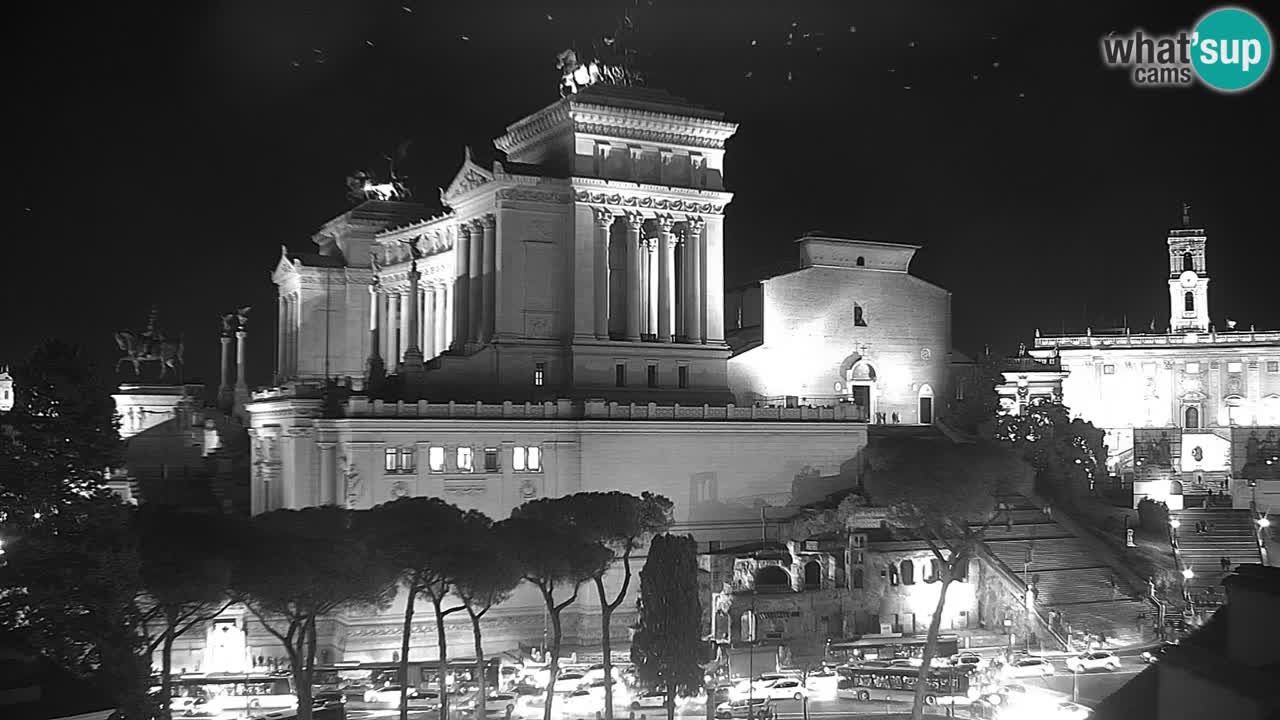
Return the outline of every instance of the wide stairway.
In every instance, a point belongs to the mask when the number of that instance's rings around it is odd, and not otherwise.
[[[1005,522],[1003,517],[986,530],[986,545],[1011,571],[1037,590],[1036,599],[1041,613],[1048,618],[1050,609],[1060,615],[1063,623],[1075,631],[1102,632],[1114,644],[1140,643],[1143,638],[1137,622],[1138,615],[1150,613],[1150,606],[1144,601],[1128,597],[1114,570],[1092,550],[1094,546],[1073,534],[1025,498],[1015,497],[1005,499],[1013,508],[1010,512],[1012,522]]]
[[[1261,564],[1262,558],[1257,539],[1257,531],[1251,512],[1246,509],[1210,508],[1185,509],[1171,514],[1181,523],[1177,531],[1178,553],[1183,568],[1190,568],[1194,575],[1186,583],[1193,595],[1220,587],[1223,580],[1237,564]],[[1202,533],[1196,530],[1198,523],[1205,523],[1208,529]],[[1224,569],[1222,562],[1225,557],[1228,569]]]

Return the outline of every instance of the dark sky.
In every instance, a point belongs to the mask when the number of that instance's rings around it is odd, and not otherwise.
[[[1110,31],[1170,32],[1192,26],[1211,3],[862,2],[792,0],[604,0],[580,3],[517,1],[238,0],[220,3],[21,3],[11,10],[14,52],[7,90],[14,167],[5,210],[10,220],[3,256],[1,363],[21,359],[45,335],[82,343],[107,362],[116,357],[111,330],[142,326],[149,305],[159,304],[166,329],[186,333],[189,372],[216,384],[218,315],[240,305],[255,305],[251,385],[269,380],[275,310],[270,273],[282,243],[304,252],[317,225],[345,209],[345,175],[412,139],[408,163],[421,197],[433,200],[459,167],[464,144],[487,148],[506,125],[557,99],[556,51],[609,32],[629,7],[650,84],[724,111],[741,127],[729,146],[725,180],[735,195],[726,228],[727,285],[754,280],[794,261],[793,238],[816,228],[923,244],[912,271],[953,291],[955,339],[961,349],[1012,348],[1036,329],[1073,329],[1168,321],[1163,239],[1185,199],[1209,231],[1212,316],[1280,328],[1275,276],[1280,259],[1276,238],[1277,80],[1274,72],[1252,91],[1229,97],[1203,89],[1141,90],[1100,62],[1098,39]],[[1276,32],[1280,14],[1247,2]]]

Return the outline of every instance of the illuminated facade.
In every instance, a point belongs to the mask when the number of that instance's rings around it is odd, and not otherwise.
[[[13,409],[15,401],[14,386],[14,382],[7,368],[0,368],[0,412],[7,412]]]
[[[919,247],[810,233],[796,241],[801,257],[800,269],[763,280],[757,285],[731,292],[728,302],[735,326],[729,337],[736,351],[729,363],[730,384],[740,404],[831,405],[850,408],[860,417],[876,423],[932,424],[947,397],[950,348],[951,293],[909,274],[909,265]]]
[[[1229,491],[1236,507],[1275,507],[1280,500],[1280,478],[1267,460],[1280,454],[1280,332],[1237,331],[1230,320],[1224,333],[1211,324],[1207,290],[1209,279],[1206,230],[1194,227],[1185,212],[1181,227],[1171,230],[1167,239],[1170,321],[1167,333],[1093,333],[1070,336],[1037,336],[1031,355],[1047,365],[1059,364],[1061,376],[1050,366],[1024,376],[1042,387],[1056,386],[1073,413],[1106,430],[1110,472],[1134,477],[1134,501],[1149,497],[1180,507],[1184,496]],[[1019,385],[1007,375],[1001,394],[1011,399],[1005,407],[1015,408]]]
[[[436,496],[500,519],[528,500],[587,491],[660,492],[675,501],[676,530],[705,542],[742,542],[756,536],[760,507],[794,507],[796,489],[815,476],[852,487],[869,417],[851,403],[756,404],[759,387],[731,384],[723,280],[724,143],[737,129],[720,116],[660,91],[594,86],[557,102],[510,126],[495,143],[506,159],[483,165],[468,151],[454,181],[442,194],[443,214],[402,199],[370,199],[322,226],[313,255],[283,252],[272,276],[279,290],[277,382],[251,400],[252,512],[330,504],[364,509],[403,496]],[[404,597],[384,613],[355,612],[332,618],[321,629],[321,658],[388,661],[399,648]],[[486,617],[485,641],[497,650],[542,641],[546,628],[539,596],[525,588]],[[931,287],[933,327],[908,340],[917,359],[946,362],[946,292]],[[596,644],[599,610],[583,598],[564,617],[567,643]],[[273,639],[249,622],[245,653],[279,655]],[[434,624],[426,619],[413,630],[414,655],[434,653]],[[865,256],[896,258],[903,268],[914,248],[867,246]],[[466,618],[447,624],[449,637],[470,644]],[[630,613],[619,612],[613,625],[619,643],[627,642]],[[903,401],[900,422],[915,422],[917,403]],[[326,399],[325,378],[336,378],[344,390]],[[856,337],[840,339],[843,358],[856,349]],[[887,316],[892,285],[879,289]],[[779,324],[771,338],[783,343],[788,328]]]

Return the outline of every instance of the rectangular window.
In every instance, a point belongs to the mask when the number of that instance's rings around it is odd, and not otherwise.
[[[456,452],[457,470],[464,472],[472,472],[473,468],[473,449],[469,447],[459,447]]]
[[[415,468],[415,452],[413,448],[401,448],[399,452],[399,466],[398,468],[400,472],[412,472]]]
[[[1239,373],[1243,371],[1243,366],[1242,362],[1227,362],[1227,369],[1229,373]]]
[[[1276,373],[1280,372],[1280,361],[1266,361],[1266,368],[1267,372],[1272,373]]]
[[[540,387],[544,385],[545,377],[545,363],[540,362],[535,363],[534,376],[534,385]]]
[[[615,364],[615,383],[616,387],[626,387],[626,364],[620,362]]]
[[[499,469],[499,451],[495,448],[485,448],[484,453],[484,468],[485,472],[497,472]]]
[[[541,457],[541,449],[537,446],[531,446],[527,448],[527,462],[528,471],[533,472],[542,472]]]
[[[658,367],[654,364],[649,364],[647,367],[647,386],[650,388],[658,388]]]
[[[385,450],[384,461],[384,469],[386,473],[396,473],[398,460],[398,450],[395,448],[388,448]]]
[[[1103,366],[1103,373],[1106,375],[1113,375],[1115,372],[1115,366],[1109,364]]]
[[[688,366],[678,366],[678,387],[682,389],[688,388],[688,382],[689,370]]]
[[[526,448],[521,446],[515,446],[513,449],[513,453],[512,466],[514,471],[523,472],[526,470]]]
[[[429,468],[431,472],[443,472],[445,469],[445,448],[441,446],[431,446],[428,451],[428,456]]]

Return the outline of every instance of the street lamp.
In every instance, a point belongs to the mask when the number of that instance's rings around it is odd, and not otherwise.
[[[1256,520],[1259,529],[1263,529],[1268,528],[1271,524],[1268,517],[1264,516]]]
[[[1187,567],[1182,570],[1182,574],[1185,580],[1190,580],[1194,577],[1194,573],[1193,568]]]
[[[1176,518],[1172,518],[1169,523],[1172,529],[1176,530],[1180,528],[1181,522]]]

